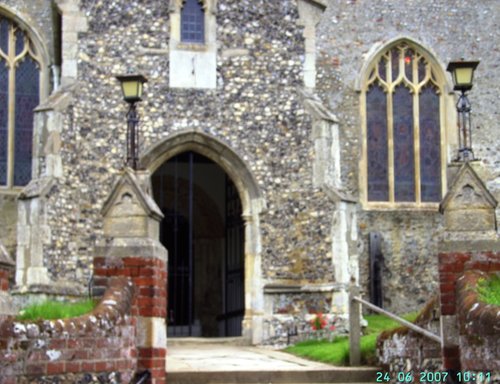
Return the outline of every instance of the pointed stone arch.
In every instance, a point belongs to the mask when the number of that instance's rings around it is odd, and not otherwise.
[[[51,64],[50,57],[48,49],[43,40],[40,33],[33,27],[34,22],[30,23],[27,18],[26,18],[2,4],[0,7],[0,17],[6,18],[12,21],[27,34],[36,52],[36,60],[40,66],[40,96],[42,102],[49,94],[49,68]]]
[[[266,205],[260,189],[248,166],[234,150],[220,140],[206,133],[195,131],[183,131],[171,134],[159,143],[147,149],[140,161],[141,166],[146,169],[152,174],[163,164],[171,158],[186,151],[192,151],[207,157],[221,167],[232,180],[238,191],[242,206],[242,214],[245,225],[245,241],[244,245],[245,267],[245,312],[242,335],[247,341],[256,344],[262,341],[262,319],[264,307],[263,288],[261,265],[261,246],[260,215],[265,209]]]
[[[386,41],[375,43],[365,55],[361,69],[355,81],[355,89],[360,92],[369,75],[369,70],[373,63],[379,59],[385,52],[395,46],[405,43],[414,48],[418,51],[423,54],[425,58],[429,61],[432,67],[436,69],[438,81],[443,83],[445,93],[453,94],[453,85],[450,78],[446,77],[445,64],[438,60],[436,53],[415,39],[409,36],[402,35]]]
[[[360,96],[361,136],[360,134],[361,150],[359,173],[360,201],[365,209],[399,209],[423,209],[438,210],[439,193],[443,198],[447,189],[446,166],[453,148],[457,146],[456,115],[454,106],[453,87],[442,65],[433,51],[409,36],[400,36],[389,41],[376,43],[365,55],[363,65],[354,85]],[[405,86],[412,95],[413,120],[411,124],[412,134],[415,138],[412,142],[415,149],[414,155],[410,161],[414,168],[408,174],[414,173],[413,197],[396,197],[395,158],[395,142],[393,126],[392,96],[387,97],[387,115],[379,119],[385,121],[387,141],[386,149],[387,165],[386,169],[387,177],[380,177],[381,180],[386,180],[385,192],[387,196],[369,196],[369,173],[375,178],[375,172],[368,172],[369,152],[374,156],[372,151],[368,151],[368,98],[369,90],[374,87],[383,89],[391,95],[395,93],[396,87]],[[423,195],[422,185],[427,185],[421,180],[422,165],[420,149],[420,111],[415,100],[424,88],[434,87],[437,100],[435,120],[439,126],[439,145],[433,151],[439,153],[440,159],[436,161],[440,167],[440,185],[434,188],[440,192],[434,192],[431,197]],[[406,58],[406,51],[411,55],[407,63]],[[394,62],[398,67],[390,69]],[[425,68],[421,75],[420,65]],[[409,63],[410,71],[404,68]],[[395,73],[400,75],[395,78],[391,78]],[[393,51],[399,52],[394,56]],[[433,176],[433,181],[438,178]]]

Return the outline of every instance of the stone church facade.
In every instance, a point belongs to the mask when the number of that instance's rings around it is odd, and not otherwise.
[[[346,317],[349,284],[359,282],[366,296],[371,293],[370,254],[383,254],[378,295],[384,306],[400,314],[417,308],[437,291],[437,242],[443,226],[439,205],[454,174],[458,142],[456,98],[445,64],[460,58],[481,60],[472,89],[474,168],[497,200],[500,196],[498,131],[495,122],[498,66],[498,4],[491,0],[472,5],[461,2],[284,0],[276,1],[226,0],[182,1],[0,0],[0,60],[6,64],[2,74],[1,136],[0,239],[17,265],[12,292],[20,303],[41,296],[85,296],[92,282],[94,252],[107,242],[102,210],[125,163],[126,108],[115,76],[134,71],[148,78],[140,108],[140,178],[163,219],[157,238],[169,251],[169,336],[244,336],[256,344],[284,338],[292,321],[305,328],[309,313],[323,312]],[[19,126],[23,120],[28,133],[20,141]]]

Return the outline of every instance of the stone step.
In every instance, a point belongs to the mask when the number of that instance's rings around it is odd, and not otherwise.
[[[339,383],[371,383],[375,382],[377,368],[344,368],[340,367],[335,369],[321,370],[323,369],[296,371],[204,371],[188,372],[167,372],[167,380],[169,384],[276,384],[302,384]]]

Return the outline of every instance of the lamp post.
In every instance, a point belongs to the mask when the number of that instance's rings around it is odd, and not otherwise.
[[[138,163],[138,153],[139,133],[138,129],[139,117],[136,107],[136,103],[142,100],[143,84],[147,82],[147,80],[143,75],[129,74],[115,77],[120,81],[124,99],[129,105],[129,109],[127,113],[127,153],[126,164],[136,171]]]
[[[447,71],[451,72],[455,90],[461,91],[458,101],[456,105],[459,119],[458,125],[459,133],[459,148],[457,160],[465,162],[475,159],[472,147],[471,114],[471,105],[467,97],[466,92],[472,88],[474,71],[479,63],[479,61],[462,61],[450,62],[447,68]]]

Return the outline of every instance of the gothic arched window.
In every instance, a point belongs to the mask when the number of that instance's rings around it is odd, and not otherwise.
[[[363,190],[365,203],[376,203],[390,207],[395,207],[404,205],[423,206],[439,202],[443,196],[444,162],[442,118],[442,83],[428,57],[416,47],[405,41],[391,46],[376,58],[368,68],[368,76],[361,93],[363,114],[363,168],[364,180]]]
[[[40,61],[34,46],[27,34],[16,23],[9,19],[0,16],[0,167],[0,186],[9,188],[26,185],[31,179],[32,171],[33,127],[34,108],[40,103]]]
[[[205,43],[205,11],[203,7],[203,3],[199,0],[186,0],[183,5],[181,12],[181,41],[188,43]]]

